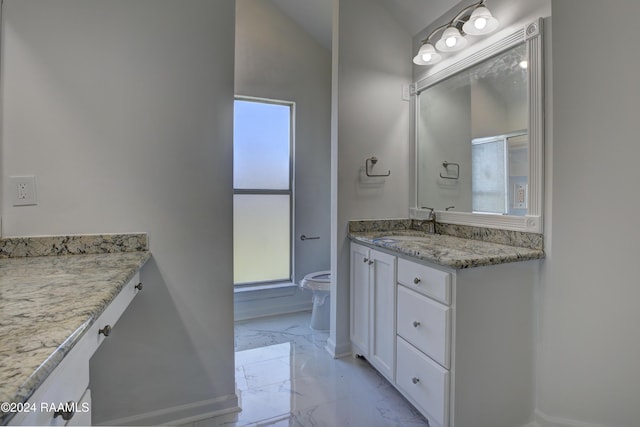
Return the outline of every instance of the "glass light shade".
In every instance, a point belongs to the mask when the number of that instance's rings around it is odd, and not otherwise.
[[[447,27],[444,31],[440,40],[436,44],[436,48],[441,51],[446,52],[451,52],[459,50],[465,47],[467,43],[466,39],[460,32],[456,27]]]
[[[480,6],[473,11],[468,20],[463,26],[463,30],[466,34],[477,35],[489,34],[497,29],[499,25],[499,21],[493,17],[490,11],[484,6]]]
[[[430,43],[424,43],[420,48],[417,55],[414,57],[413,62],[418,65],[431,65],[436,63],[440,61],[441,56]]]

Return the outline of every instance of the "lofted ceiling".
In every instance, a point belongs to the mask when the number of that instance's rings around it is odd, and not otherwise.
[[[269,0],[303,28],[316,40],[327,49],[331,49],[332,13],[332,6],[333,0]],[[413,37],[418,33],[458,3],[458,0],[368,0],[379,2]]]
[[[378,0],[397,20],[413,37],[425,28],[456,5],[460,0]]]
[[[333,0],[269,0],[277,7],[281,10],[311,35],[317,41],[327,49],[331,49],[332,15],[332,6]]]

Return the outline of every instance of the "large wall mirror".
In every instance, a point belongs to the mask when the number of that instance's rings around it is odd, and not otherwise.
[[[416,169],[416,208],[426,207],[435,209],[439,221],[451,223],[542,233],[543,141],[542,108],[543,104],[542,77],[541,20],[431,75],[427,76],[415,84]]]

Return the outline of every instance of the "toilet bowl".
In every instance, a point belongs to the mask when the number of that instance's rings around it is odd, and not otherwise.
[[[310,328],[318,330],[328,330],[330,326],[330,288],[331,280],[330,271],[321,271],[308,274],[301,280],[300,285],[301,289],[307,289],[313,292],[312,298],[313,304],[312,314]]]

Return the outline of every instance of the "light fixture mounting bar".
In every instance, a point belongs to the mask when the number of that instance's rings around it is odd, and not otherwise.
[[[491,15],[491,13],[485,5],[486,0],[480,0],[470,5],[465,7],[461,10],[448,22],[432,30],[426,38],[422,41],[418,52],[412,61],[418,65],[431,65],[440,61],[441,55],[436,51],[445,52],[453,52],[464,48],[468,41],[466,37],[468,35],[476,36],[488,34],[496,30],[499,24],[498,20]],[[443,33],[437,43],[431,43],[431,39],[439,32]]]
[[[450,21],[432,30],[430,34],[426,38],[421,41],[421,44],[425,44],[429,42],[429,41],[436,33],[456,24],[462,20],[465,14],[469,12],[469,11],[485,4],[487,0],[481,0],[477,2],[466,7],[461,11]]]

